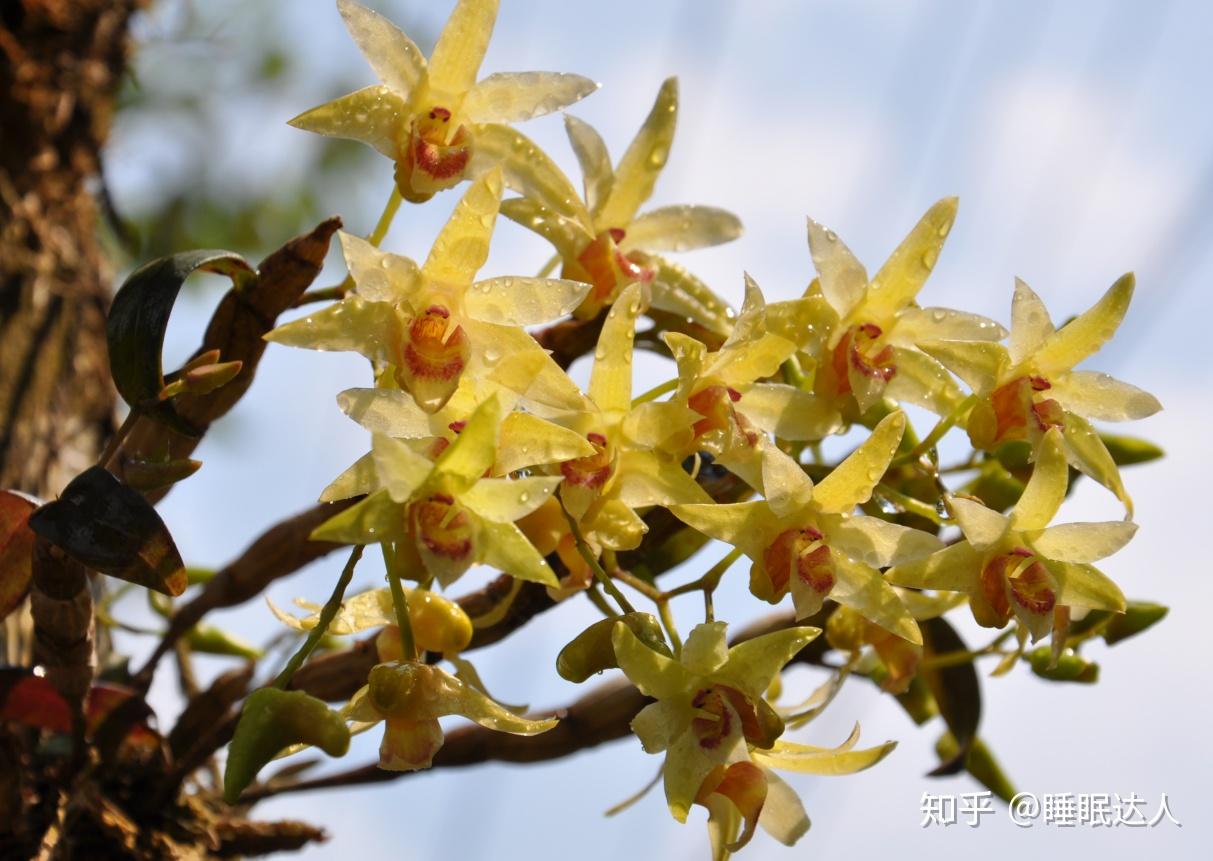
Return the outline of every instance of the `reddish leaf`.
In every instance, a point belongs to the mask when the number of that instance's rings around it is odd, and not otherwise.
[[[71,713],[68,704],[49,681],[24,668],[0,668],[0,720],[12,721],[36,728],[64,734],[71,732]],[[141,698],[134,689],[108,683],[97,683],[90,688],[86,702],[86,731],[91,736],[117,709]],[[156,735],[147,725],[145,719],[129,729],[127,740],[140,743],[155,742]],[[152,714],[145,704],[141,710],[146,717]]]
[[[32,571],[32,558],[35,536],[28,526],[28,518],[36,505],[24,497],[9,491],[0,491],[0,621],[20,604],[28,592]]]

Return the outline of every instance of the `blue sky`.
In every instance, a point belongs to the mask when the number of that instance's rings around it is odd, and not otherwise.
[[[726,247],[689,254],[682,261],[736,303],[747,270],[773,299],[798,295],[811,276],[803,220],[808,214],[836,230],[869,267],[877,266],[934,199],[959,194],[960,217],[921,300],[1007,319],[1014,276],[1028,280],[1060,321],[1092,304],[1121,272],[1136,271],[1138,294],[1117,340],[1089,365],[1154,391],[1167,409],[1128,431],[1159,441],[1170,453],[1165,462],[1125,474],[1143,529],[1105,568],[1130,594],[1173,606],[1165,626],[1106,653],[1099,686],[1052,686],[1023,673],[987,681],[983,732],[1021,789],[1037,792],[1137,792],[1154,804],[1165,791],[1183,827],[1152,830],[1016,829],[999,816],[979,829],[920,830],[921,793],[971,791],[965,779],[929,779],[937,727],[915,730],[895,706],[862,689],[848,690],[799,740],[834,745],[860,720],[866,740],[900,739],[899,749],[876,769],[850,778],[796,780],[815,827],[793,851],[760,835],[742,858],[873,857],[890,850],[940,858],[1016,858],[1042,851],[1137,859],[1144,851],[1185,858],[1208,846],[1209,701],[1203,638],[1213,594],[1202,536],[1211,474],[1203,430],[1211,424],[1208,320],[1213,316],[1213,113],[1207,109],[1213,66],[1207,52],[1213,6],[1198,2],[798,2],[701,0],[597,3],[505,0],[484,72],[544,69],[581,72],[605,84],[572,112],[598,127],[617,158],[642,120],[663,77],[678,74],[682,93],[678,137],[651,204],[706,203],[730,208],[746,222],[746,236]],[[315,819],[329,827],[333,840],[303,858],[364,858],[702,858],[707,848],[701,815],[680,828],[655,794],[612,821],[600,814],[651,778],[659,762],[626,740],[558,764],[432,773],[365,790],[306,795],[265,804],[261,814]],[[221,565],[271,522],[306,506],[329,480],[368,447],[363,432],[335,409],[335,392],[367,381],[361,359],[270,347],[253,391],[201,446],[205,469],[170,495],[162,511],[190,563]],[[285,126],[285,119],[331,97],[336,76],[356,87],[374,82],[327,0],[296,0],[282,16],[280,36],[306,60],[274,101],[242,100],[240,80],[219,79],[235,108],[213,135],[217,182],[236,188],[284,175],[322,140]],[[550,671],[555,652],[593,613],[577,602],[476,658],[490,687],[505,700],[555,706],[578,695]],[[119,118],[108,165],[118,206],[138,204],[181,164],[157,130]],[[381,159],[334,191],[332,205],[353,232],[367,232],[390,188],[391,166]],[[401,214],[385,246],[421,258],[456,198],[449,194]],[[533,271],[547,256],[542,243],[511,224],[500,225],[489,262],[490,275]],[[170,357],[190,351],[220,288],[189,293],[170,329]],[[436,33],[453,3],[383,0],[372,5],[419,33]],[[253,4],[233,4],[214,25],[220,51],[255,50]],[[326,596],[341,562],[329,559],[274,587],[275,601]],[[1118,508],[1105,492],[1087,485],[1066,505],[1064,520],[1115,519]],[[526,130],[575,176],[558,117],[527,123]],[[255,604],[220,617],[224,624],[261,641],[276,623]],[[725,601],[739,621],[762,612],[744,592],[744,567],[727,578]],[[140,62],[146,77],[169,52],[153,44]],[[155,692],[167,715],[175,698],[167,672]],[[659,363],[637,364],[640,389],[664,371]],[[346,765],[372,758],[376,738],[357,744]],[[336,260],[322,284],[343,274]]]

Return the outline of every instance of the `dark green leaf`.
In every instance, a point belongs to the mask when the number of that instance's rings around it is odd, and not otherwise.
[[[933,776],[956,774],[965,768],[966,759],[976,739],[981,713],[980,683],[973,662],[922,670],[923,675],[949,730],[957,742],[956,754],[929,773]],[[924,665],[935,655],[963,651],[967,651],[967,646],[952,626],[942,618],[937,617],[920,623],[924,641]]]
[[[1042,645],[1026,655],[1033,672],[1039,677],[1056,682],[1070,682],[1092,684],[1098,681],[1099,669],[1097,664],[1089,662],[1071,650],[1066,650],[1053,661],[1053,651],[1050,645]]]
[[[65,489],[61,497],[37,509],[29,518],[30,529],[83,564],[98,571],[173,596],[181,595],[187,585],[187,576],[179,553],[167,528],[151,504],[138,492],[121,482],[102,467],[95,466],[75,478]]]
[[[966,769],[980,784],[988,789],[997,797],[1009,803],[1017,791],[983,740],[978,737],[971,746],[967,760]],[[941,760],[950,760],[956,756],[958,749],[957,742],[950,732],[946,732],[936,744],[936,751]]]
[[[198,431],[178,416],[170,403],[159,401],[159,395],[165,384],[162,360],[163,341],[170,314],[181,287],[188,275],[199,270],[228,275],[238,286],[255,277],[254,271],[242,257],[231,252],[214,250],[201,250],[174,255],[149,262],[130,275],[114,297],[107,323],[107,338],[111,373],[118,391],[131,407],[152,413],[179,431],[196,436]]]

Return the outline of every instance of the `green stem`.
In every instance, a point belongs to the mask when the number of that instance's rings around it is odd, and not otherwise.
[[[613,598],[624,613],[636,612],[634,608],[604,570],[587,545],[575,520],[562,505],[562,510],[574,539],[579,553],[590,568],[603,589]]]
[[[657,604],[660,619],[669,639],[674,655],[676,659],[681,656],[682,642],[668,601],[662,601]]]
[[[364,550],[364,545],[355,545],[328,601],[321,610],[316,626],[311,630],[301,647],[291,658],[270,686],[284,689],[298,669],[308,657],[324,635],[341,606],[345,592],[352,578],[354,570]]]
[[[368,237],[368,242],[376,248],[380,245],[390,228],[392,222],[402,203],[403,199],[398,188],[393,184],[392,192],[378,221],[373,231]]]
[[[633,399],[632,406],[634,408],[644,403],[654,400],[662,395],[676,390],[680,382],[679,378],[666,381]]]
[[[877,485],[875,493],[887,499],[898,506],[907,513],[914,514],[928,520],[937,525],[943,525],[943,521],[935,507],[913,497],[896,490],[883,483]]]
[[[937,444],[942,438],[972,407],[977,401],[977,395],[972,394],[967,397],[947,416],[941,418],[927,436],[908,453],[897,458],[891,463],[890,468],[904,465],[915,461]]]
[[[407,596],[404,591],[398,566],[398,553],[393,549],[387,568],[387,576],[398,627],[400,631],[403,658],[407,661],[415,659],[417,653],[414,635],[411,626],[411,619],[409,613]],[[385,558],[389,552],[388,547],[384,545]]]

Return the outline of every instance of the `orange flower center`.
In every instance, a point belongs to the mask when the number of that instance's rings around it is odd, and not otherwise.
[[[835,348],[832,355],[832,367],[836,380],[838,395],[851,393],[850,371],[853,370],[872,379],[887,382],[898,373],[893,360],[893,351],[891,346],[878,344],[878,340],[884,332],[880,327],[871,323],[864,323],[853,327],[846,332]]]
[[[454,186],[462,179],[472,153],[472,142],[470,133],[464,125],[451,128],[451,112],[444,107],[434,106],[431,110],[414,121],[403,144],[403,153],[397,164],[396,179],[402,195],[411,202],[424,202],[436,192]]]
[[[470,358],[468,339],[461,326],[456,326],[448,331],[450,312],[445,306],[433,305],[411,322],[404,338],[397,367],[405,379],[397,381],[407,388],[418,379],[429,382],[455,384]]]
[[[760,742],[764,737],[763,729],[755,707],[744,693],[730,686],[717,684],[698,690],[692,699],[692,705],[698,714],[692,719],[691,728],[700,746],[708,751],[720,746],[736,728],[733,722],[736,717],[740,722],[740,730],[747,741]]]
[[[595,450],[594,454],[561,463],[561,471],[567,483],[592,490],[599,490],[606,482],[612,473],[611,455],[606,437],[598,433],[588,433],[587,439]]]
[[[635,255],[624,254],[618,247],[625,237],[625,230],[613,228],[601,233],[583,249],[574,261],[566,261],[561,276],[590,283],[593,287],[577,310],[578,316],[584,319],[595,315],[615,298],[624,287],[634,282],[649,282],[655,277],[655,271]]]
[[[739,401],[742,397],[741,393],[734,389],[720,385],[711,385],[697,391],[688,400],[688,406],[704,417],[693,425],[694,435],[699,437],[713,431],[727,431],[736,418],[733,404]]]
[[[822,533],[808,526],[786,530],[775,539],[763,554],[763,566],[771,584],[774,595],[781,595],[787,589],[793,573],[803,583],[824,597],[831,591],[836,581],[833,563],[828,546],[824,543]]]
[[[1057,600],[1048,571],[1028,548],[1018,547],[1008,552],[994,557],[987,562],[982,571],[980,580],[982,594],[995,617],[994,621],[999,627],[1009,621],[1012,611],[1012,601],[1026,612],[1039,615],[1052,611]]]
[[[1059,403],[1040,394],[1051,389],[1051,384],[1044,376],[1035,375],[1019,377],[995,389],[991,394],[991,403],[996,423],[993,444],[1016,440],[1027,440],[1031,431],[1047,432],[1051,427],[1064,428],[1064,412]]]
[[[462,507],[451,497],[445,494],[436,494],[411,504],[410,509],[415,537],[432,554],[453,561],[462,561],[469,557],[473,548],[473,530],[471,520]]]

